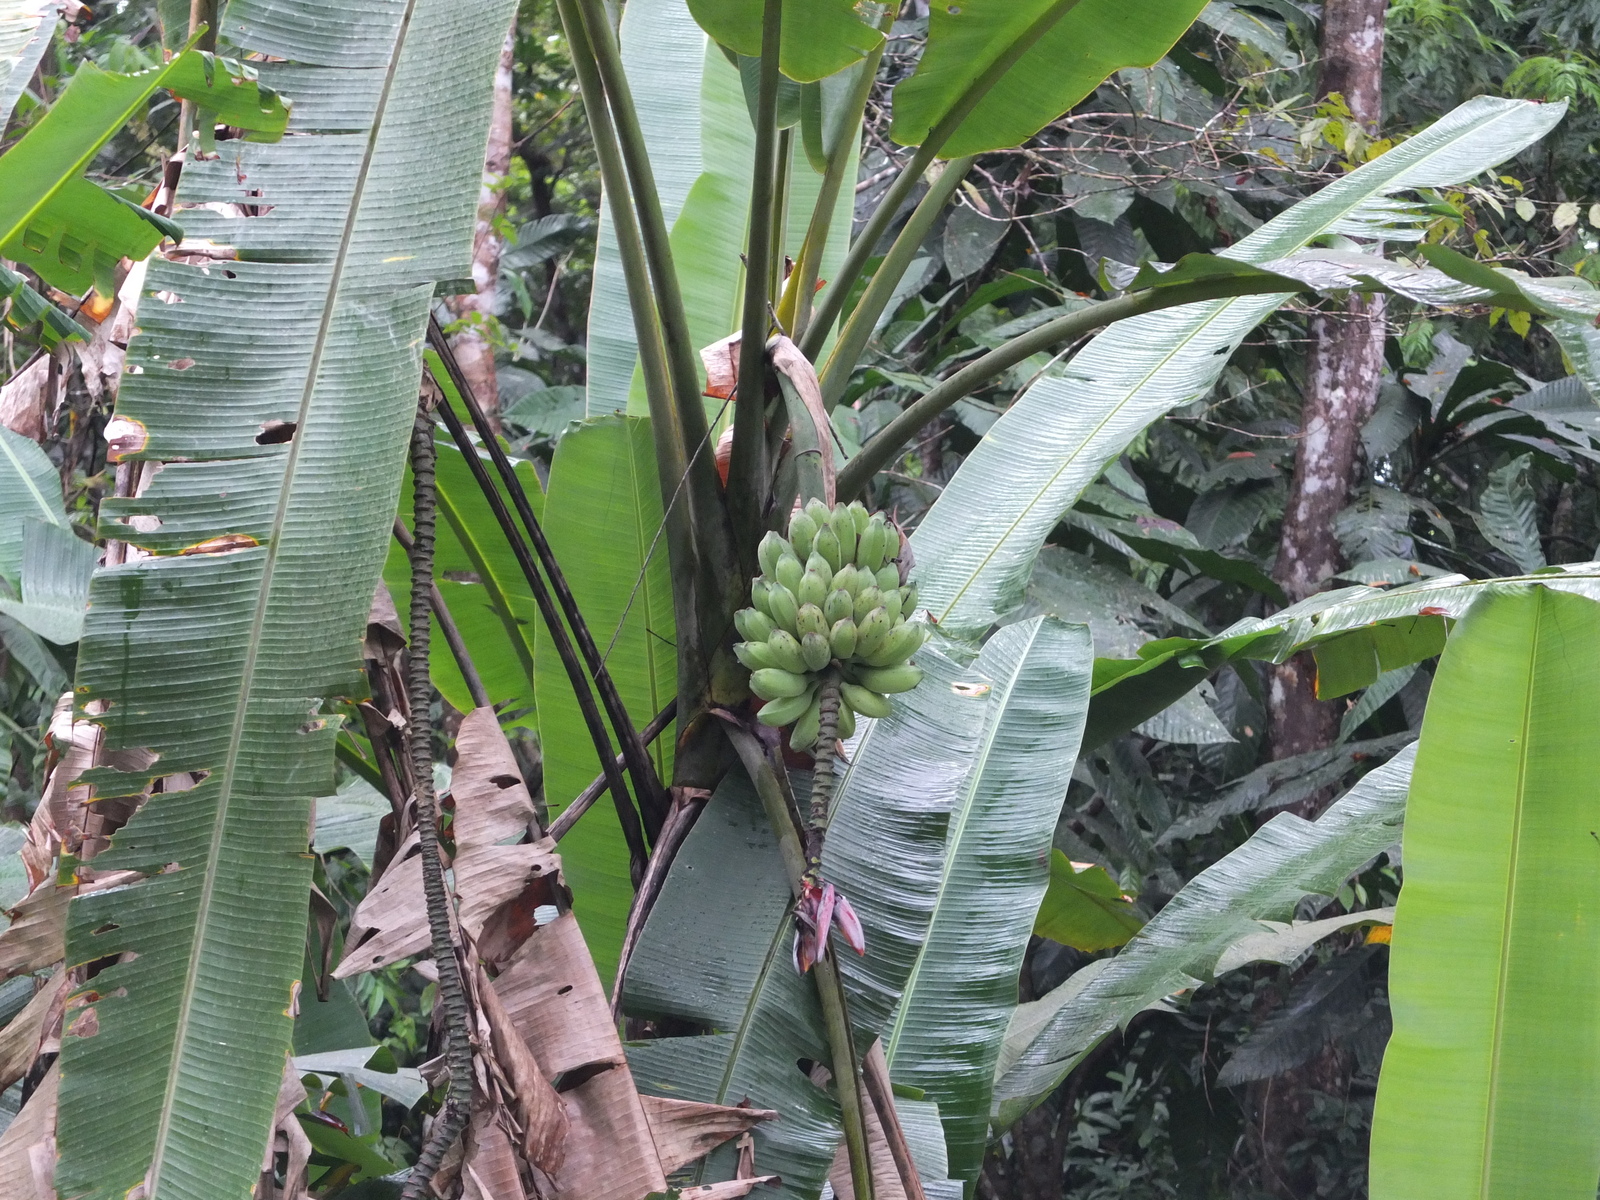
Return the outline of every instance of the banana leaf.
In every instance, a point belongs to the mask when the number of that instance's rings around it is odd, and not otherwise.
[[[1042,617],[1003,628],[985,646],[963,681],[951,681],[934,671],[912,695],[955,715],[967,707],[967,722],[981,724],[976,744],[960,756],[964,774],[945,812],[944,828],[925,824],[925,836],[891,852],[884,842],[887,815],[907,802],[898,792],[911,757],[900,740],[866,735],[845,778],[824,854],[824,874],[858,905],[869,944],[865,963],[843,962],[842,969],[851,988],[876,998],[899,992],[899,1001],[881,1036],[895,1083],[916,1087],[940,1105],[952,1177],[971,1182],[981,1167],[988,1129],[995,1064],[1017,996],[1018,973],[1050,875],[1050,846],[1076,756],[1088,702],[1092,650],[1088,628]],[[971,678],[986,681],[986,716],[970,713]],[[917,947],[909,959],[902,951],[907,934]],[[879,930],[892,924],[897,934],[879,938]],[[915,714],[907,713],[904,727],[915,730]]]
[[[1173,308],[1120,322],[1093,338],[1060,376],[1041,379],[998,421],[958,470],[913,536],[921,600],[949,633],[974,637],[1021,602],[1038,548],[1064,511],[1146,425],[1172,408],[1207,394],[1242,338],[1283,301],[1282,295],[1241,297]],[[1254,264],[1284,258],[1315,238],[1332,234],[1401,240],[1418,238],[1427,216],[1391,198],[1396,191],[1461,182],[1516,154],[1544,134],[1562,117],[1564,106],[1481,97],[1466,103],[1412,138],[1284,212],[1227,251],[1225,256]]]
[[[55,467],[35,442],[0,425],[0,579],[15,592],[21,576],[25,532],[29,523],[41,521],[66,528],[66,520],[60,478]]]
[[[1005,1128],[1045,1097],[1107,1035],[1147,1007],[1210,981],[1225,962],[1229,970],[1253,961],[1249,951],[1272,960],[1276,943],[1259,937],[1290,916],[1304,895],[1335,895],[1348,877],[1399,839],[1415,750],[1408,747],[1383,766],[1371,772],[1313,823],[1289,813],[1279,814],[1242,845],[1190,881],[1116,956],[1091,963],[1041,999],[1018,1006],[1012,1019],[997,1071],[994,1118],[997,1128]]]
[[[0,611],[37,635],[57,645],[69,645],[78,641],[82,631],[90,579],[97,558],[93,544],[76,536],[70,526],[39,520],[28,520],[24,533],[21,601],[0,599]]]
[[[1202,0],[964,0],[959,4],[930,4],[927,46],[912,77],[895,87],[892,138],[903,145],[917,145],[960,102],[983,75],[999,68],[1004,72],[941,148],[941,156],[953,158],[1019,145],[1082,100],[1119,68],[1153,65],[1163,57],[1205,6]],[[1007,68],[1001,64],[1007,56],[1018,55]]]
[[[250,204],[261,215],[211,222],[212,240],[237,247],[241,260],[204,267],[154,260],[113,421],[124,458],[164,462],[159,479],[210,485],[210,503],[150,503],[150,516],[183,527],[187,555],[133,527],[123,536],[154,554],[96,573],[79,661],[78,698],[104,727],[106,748],[151,750],[159,773],[193,772],[197,786],[160,794],[137,812],[96,865],[141,871],[137,883],[74,899],[68,913],[67,962],[111,961],[74,997],[63,1042],[56,1187],[89,1200],[119,1200],[136,1188],[163,1200],[248,1197],[257,1183],[278,1094],[303,960],[311,799],[333,790],[334,704],[360,693],[359,645],[387,544],[420,375],[420,348],[430,299],[438,283],[467,277],[494,70],[514,5],[506,0],[470,6],[420,0],[406,8],[332,8],[305,0],[233,0],[225,29],[242,51],[286,58],[299,30],[314,29],[300,56],[328,93],[351,89],[339,129],[265,145],[230,143],[225,158],[190,165],[178,201]],[[117,775],[107,772],[100,794],[115,794]]]
[[[883,42],[883,35],[861,16],[861,7],[852,0],[810,0],[785,6],[782,13],[779,62],[781,71],[792,80],[812,83],[857,63]],[[762,49],[763,0],[690,0],[689,7],[699,25],[716,41],[745,56],[759,59]]]
[[[1592,1002],[1600,981],[1600,926],[1594,919],[1593,891],[1600,806],[1593,784],[1600,764],[1600,605],[1586,598],[1523,583],[1490,588],[1461,620],[1439,665],[1417,752],[1404,840],[1405,882],[1395,917],[1389,980],[1394,1029],[1383,1064],[1374,1118],[1371,1158],[1371,1194],[1379,1200],[1418,1196],[1488,1200],[1526,1196],[1588,1200],[1600,1178],[1600,1145],[1590,1134],[1600,1117],[1600,1032]]]
[[[635,728],[641,730],[675,694],[677,670],[670,574],[665,541],[661,539],[662,505],[649,419],[612,415],[578,424],[560,440],[552,465],[543,527]],[[632,895],[628,852],[614,805],[608,796],[567,833],[561,843],[563,867],[578,919],[601,979],[609,986],[615,975]],[[540,636],[535,653],[535,679],[545,795],[555,816],[600,772],[600,764],[567,675],[549,638]],[[671,778],[673,740],[669,733],[650,748],[661,779]]]
[[[3,0],[0,4],[0,129],[4,128],[49,46],[60,8],[60,0]]]

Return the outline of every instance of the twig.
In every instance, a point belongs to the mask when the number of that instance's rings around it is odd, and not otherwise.
[[[631,875],[635,883],[643,876],[647,855],[639,819],[611,748],[610,738],[572,641],[528,546],[460,420],[447,401],[437,408],[494,514],[528,584],[546,628],[571,683],[577,703],[601,762],[630,853]],[[438,328],[437,323],[430,321],[430,337]]]
[[[654,839],[665,819],[669,803],[660,780],[591,635],[586,622],[535,515],[521,482],[489,423],[436,320],[430,317],[428,341],[441,358],[508,492],[557,599],[614,730],[636,792],[647,833]],[[464,428],[456,439],[468,461],[478,461],[475,448],[465,438]],[[445,420],[454,436],[459,421],[451,411]],[[449,412],[448,403],[440,411]]]
[[[609,788],[608,775],[603,773],[595,778],[562,812],[550,826],[548,833],[553,840],[559,841]],[[641,736],[646,745],[651,744],[675,718],[677,713],[677,702],[676,697],[664,707],[643,730]],[[616,767],[621,768],[624,762],[619,754],[615,760]]]
[[[492,704],[458,629],[436,582],[430,580],[430,602],[434,618],[438,623],[476,707],[492,709]],[[415,541],[399,517],[394,522],[393,535],[409,556]]]
[[[435,454],[432,424],[425,412],[417,412],[412,441],[414,545],[411,554],[411,588],[408,687],[412,717],[408,731],[413,771],[421,863],[433,958],[439,974],[438,995],[443,1021],[449,1070],[448,1092],[428,1139],[402,1191],[402,1200],[420,1200],[431,1191],[430,1184],[446,1153],[465,1128],[470,1112],[472,1081],[472,1051],[468,1033],[469,1015],[455,944],[438,843],[437,806],[432,780],[432,727],[427,718],[432,692],[429,668],[430,608],[435,526]]]

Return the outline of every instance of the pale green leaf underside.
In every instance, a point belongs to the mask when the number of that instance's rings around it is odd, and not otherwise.
[[[69,916],[68,961],[129,953],[93,980],[101,998],[73,1013],[96,1012],[98,1033],[64,1038],[56,1187],[74,1197],[119,1200],[143,1181],[152,1200],[243,1199],[257,1180],[289,1040],[306,920],[310,800],[331,792],[334,721],[318,711],[356,688],[360,641],[389,533],[417,388],[426,309],[436,282],[466,275],[493,71],[513,6],[506,0],[464,7],[431,0],[349,6],[234,0],[221,24],[239,48],[316,63],[325,93],[350,92],[348,125],[270,146],[229,142],[219,158],[186,171],[179,205],[219,201],[271,206],[262,216],[233,219],[190,208],[209,238],[238,248],[241,261],[204,267],[152,262],[117,414],[148,432],[141,457],[166,461],[149,514],[182,527],[189,543],[241,533],[259,544],[230,552],[176,556],[157,528],[148,540],[158,555],[97,573],[77,678],[84,701],[104,701],[107,747],[145,747],[159,756],[154,773],[197,773],[197,787],[155,795],[99,862],[149,874],[133,886],[74,900]],[[254,439],[268,419],[295,422],[291,442],[262,446]]]

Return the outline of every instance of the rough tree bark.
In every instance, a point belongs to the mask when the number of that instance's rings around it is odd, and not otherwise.
[[[451,345],[477,399],[498,428],[498,398],[493,345],[482,334],[480,324],[495,318],[496,284],[503,242],[494,225],[505,209],[504,181],[509,171],[512,149],[512,103],[515,30],[504,43],[495,77],[493,106],[474,236],[473,276],[476,292],[450,299],[449,306],[456,317],[469,323],[451,338]]]
[[[1343,563],[1334,527],[1335,517],[1347,505],[1360,450],[1360,429],[1373,410],[1382,371],[1385,328],[1383,299],[1352,296],[1345,304],[1326,307],[1311,318],[1301,437],[1273,575],[1292,603],[1318,591]],[[1385,0],[1329,0],[1323,7],[1319,93],[1342,95],[1354,118],[1372,132],[1380,123]],[[1307,654],[1274,669],[1269,688],[1270,742],[1274,758],[1284,758],[1331,745],[1338,733],[1339,708],[1314,697],[1314,667]]]

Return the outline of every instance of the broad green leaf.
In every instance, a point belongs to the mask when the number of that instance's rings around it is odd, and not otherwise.
[[[914,535],[921,599],[948,632],[974,636],[1020,602],[1039,545],[1079,495],[1147,424],[1172,408],[1207,394],[1242,338],[1281,302],[1281,297],[1248,296],[1185,306],[1119,322],[1093,339],[1058,377],[1043,377],[994,425],[949,483]],[[1400,190],[1460,182],[1504,160],[1546,133],[1564,112],[1563,107],[1481,97],[1464,104],[1419,134],[1286,211],[1229,249],[1225,256],[1256,264],[1282,258],[1322,235],[1416,236],[1416,223],[1403,224],[1404,211],[1387,197]]]
[[[796,973],[792,956],[794,928],[788,878],[762,806],[743,771],[736,766],[723,780],[684,843],[631,958],[624,995],[626,1012],[639,1017],[676,1019],[712,1031],[698,1036],[673,1036],[629,1044],[629,1064],[641,1092],[720,1104],[749,1103],[778,1111],[779,1119],[759,1124],[752,1132],[759,1169],[782,1176],[773,1194],[789,1200],[815,1200],[841,1138],[837,1101],[800,1070],[799,1061],[828,1062],[829,1054],[813,981]],[[736,1160],[730,1144],[692,1169],[691,1184],[732,1178]],[[794,774],[795,788],[809,786],[809,776]]]
[[[0,611],[52,644],[67,645],[77,642],[82,631],[90,581],[97,555],[93,544],[76,536],[69,526],[35,519],[25,523],[20,602],[0,598]]]
[[[738,71],[696,25],[684,0],[631,0],[621,25],[622,51],[662,201],[692,339],[697,347],[709,345],[740,328],[743,269],[754,139]],[[588,331],[588,414],[625,410],[637,416],[647,414],[642,378],[636,368],[636,339],[610,221],[602,216]],[[821,180],[799,145],[793,149],[785,247],[789,257],[798,256]],[[846,251],[854,196],[842,188],[820,277],[831,278]],[[710,401],[707,415],[717,416],[721,402]]]
[[[1049,884],[1034,924],[1035,934],[1086,952],[1095,952],[1124,945],[1142,926],[1143,921],[1134,909],[1132,901],[1104,868],[1095,864],[1071,862],[1058,848],[1051,852]]]
[[[243,1200],[257,1183],[290,1038],[305,937],[310,803],[333,791],[334,703],[361,693],[359,646],[388,540],[420,378],[420,346],[435,284],[467,276],[495,66],[514,7],[508,0],[463,7],[439,0],[338,14],[311,4],[233,0],[227,32],[243,51],[278,54],[284,28],[316,25],[322,91],[349,94],[334,134],[312,131],[272,147],[229,143],[227,157],[185,174],[179,204],[223,199],[271,207],[264,215],[228,222],[222,238],[242,251],[226,271],[154,259],[112,424],[126,457],[163,462],[141,522],[120,532],[155,553],[96,573],[76,681],[83,704],[100,704],[107,750],[143,748],[159,756],[155,772],[194,772],[198,786],[161,794],[138,811],[98,862],[144,873],[134,884],[74,899],[68,913],[67,961],[114,960],[89,982],[98,998],[72,1007],[76,1033],[63,1038],[56,1187],[87,1200],[120,1200],[141,1184],[152,1200]],[[385,86],[373,90],[365,52],[376,47]],[[292,424],[292,437],[257,441],[269,421]],[[108,771],[99,794],[114,795],[120,777]],[[161,542],[170,520],[183,541]]]
[[[296,1072],[303,1075],[314,1074],[332,1080],[340,1077],[395,1100],[408,1109],[414,1107],[429,1089],[416,1068],[382,1070],[369,1064],[376,1056],[389,1057],[386,1051],[369,1046],[295,1055],[293,1061]]]
[[[217,119],[270,137],[281,136],[287,124],[288,107],[241,65],[190,49],[159,68],[132,75],[113,74],[87,62],[80,66],[51,108],[0,160],[0,253],[33,268],[48,282],[66,291],[82,291],[92,284],[109,293],[112,272],[121,257],[144,258],[162,237],[182,236],[178,226],[83,179],[82,174],[100,148],[162,87],[217,113]]]
[[[783,5],[779,59],[781,71],[794,81],[813,82],[832,75],[862,60],[883,41],[883,35],[860,15],[861,6],[852,0],[804,0]],[[758,59],[761,54],[764,0],[689,0],[688,6],[696,21],[714,40],[745,56]]]
[[[389,800],[370,783],[358,777],[353,777],[340,784],[336,793],[318,798],[315,803],[315,826],[312,846],[319,854],[347,848],[370,870],[372,866],[381,819],[393,811]]]
[[[30,521],[41,521],[65,527],[66,521],[59,474],[41,448],[28,438],[0,425],[0,577],[15,590],[21,577],[25,531]]]
[[[846,775],[824,856],[824,873],[855,901],[857,894],[870,952],[866,964],[844,962],[842,969],[855,991],[901,997],[882,1038],[894,1080],[923,1090],[940,1105],[953,1177],[971,1181],[981,1166],[987,1135],[995,1062],[1017,995],[1018,972],[1049,877],[1049,847],[1077,754],[1088,698],[1092,650],[1087,628],[1040,617],[998,631],[970,668],[987,689],[987,712],[948,811],[947,828],[907,853],[886,852],[882,815],[896,806],[894,782],[917,760],[869,732]],[[899,927],[922,942],[907,962],[891,941],[894,957],[877,958],[879,896],[893,889],[897,907],[927,913],[921,922]],[[964,699],[972,684],[931,673],[918,690],[942,691],[945,706]]]
[[[1479,498],[1478,512],[1473,516],[1480,531],[1489,542],[1508,556],[1522,572],[1532,572],[1547,565],[1540,539],[1536,498],[1528,476],[1532,455],[1523,455],[1489,473],[1487,485]]]
[[[1119,68],[1153,65],[1162,58],[1204,7],[1204,0],[964,0],[959,4],[936,3],[929,7],[928,42],[913,77],[895,87],[892,138],[901,145],[918,145],[984,74],[1010,55],[1020,54],[941,149],[941,156],[953,158],[1018,145],[1079,102]]]
[[[997,1125],[1004,1128],[1044,1098],[1100,1040],[1146,1007],[1211,980],[1225,958],[1229,967],[1245,966],[1246,958],[1231,949],[1291,916],[1296,905],[1307,894],[1335,895],[1350,875],[1398,841],[1415,751],[1409,748],[1367,776],[1314,822],[1281,812],[1242,845],[1191,880],[1115,957],[1093,962],[1043,998],[1018,1006],[1008,1031],[995,1088]]]
[[[16,329],[25,329],[37,322],[42,322],[39,332],[40,342],[49,350],[53,350],[63,340],[89,341],[91,335],[57,307],[46,300],[30,287],[24,276],[0,264],[0,305],[9,300],[4,317],[5,323]]]
[[[1404,840],[1405,882],[1396,912],[1389,980],[1395,1030],[1385,1055],[1374,1118],[1370,1183],[1376,1200],[1418,1196],[1488,1200],[1533,1195],[1588,1200],[1600,1175],[1600,1145],[1589,1133],[1600,1119],[1600,1025],[1594,1020],[1593,997],[1600,984],[1600,926],[1594,919],[1593,887],[1600,808],[1593,784],[1600,761],[1600,605],[1581,597],[1522,584],[1488,590],[1463,619],[1440,663],[1417,752]]]
[[[5,127],[19,98],[27,87],[47,48],[60,10],[60,0],[3,0],[0,4],[0,130]]]
[[[677,668],[669,567],[665,540],[660,538],[662,505],[649,419],[615,416],[597,418],[574,428],[559,442],[551,469],[544,525],[547,538],[636,728],[642,729],[676,693]],[[568,832],[562,841],[563,870],[574,895],[574,908],[602,980],[609,986],[614,977],[632,894],[628,854],[614,805],[607,797]],[[539,636],[534,660],[546,800],[556,815],[600,772],[600,762],[563,666],[549,637]],[[651,750],[661,779],[671,779],[671,735],[657,739]]]

